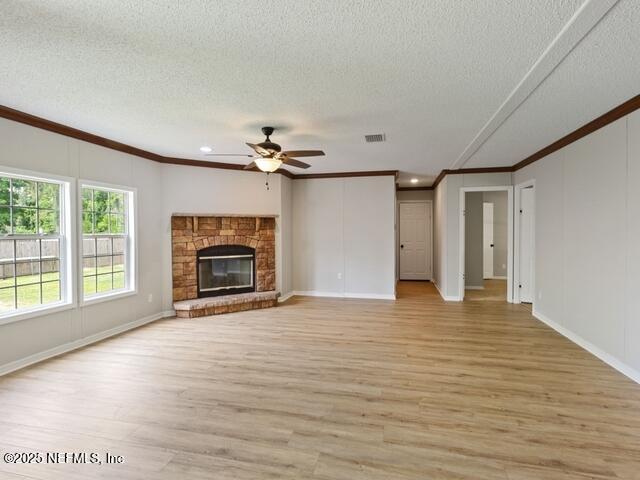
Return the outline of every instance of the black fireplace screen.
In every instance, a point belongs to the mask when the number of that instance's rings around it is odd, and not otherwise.
[[[255,250],[249,247],[237,245],[226,245],[222,246],[215,246],[200,250],[198,254],[198,297],[223,295],[237,293],[243,293],[255,291]]]

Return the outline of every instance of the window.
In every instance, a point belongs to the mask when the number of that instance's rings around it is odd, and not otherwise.
[[[84,184],[81,189],[82,203],[82,274],[83,296],[85,300],[134,290],[133,246],[133,191]]]
[[[48,306],[67,303],[68,295],[66,285],[67,257],[64,226],[67,222],[64,201],[69,184],[66,182],[0,173],[0,316],[5,317]]]

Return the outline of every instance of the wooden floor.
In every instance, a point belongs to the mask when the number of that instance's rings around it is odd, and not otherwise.
[[[507,284],[506,280],[495,279],[483,280],[483,289],[479,290],[473,289],[469,289],[465,290],[465,300],[470,301],[480,301],[503,302],[507,302]]]
[[[640,478],[640,387],[531,317],[528,308],[496,302],[443,303],[430,283],[413,282],[401,285],[397,302],[297,297],[276,308],[194,319],[171,319],[158,322],[0,379],[0,452],[106,452],[124,457],[120,465],[31,464],[18,466],[0,461],[0,479],[242,479],[332,479],[353,480],[432,479],[567,480]]]

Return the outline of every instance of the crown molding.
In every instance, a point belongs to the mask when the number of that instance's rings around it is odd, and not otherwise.
[[[260,172],[258,168],[244,170],[244,165],[239,164],[180,158],[164,156],[126,144],[71,127],[5,106],[0,105],[0,117],[65,136],[117,151],[164,164],[168,164],[232,170],[241,170],[252,172]],[[292,178],[294,174],[284,169],[280,169],[276,172]]]
[[[307,174],[293,174],[292,179],[307,179],[338,178],[353,177],[376,176],[392,176],[397,177],[398,173],[398,170],[380,170],[376,171],[364,171],[342,172]]]
[[[244,165],[238,164],[172,157],[164,156],[84,131],[40,117],[5,106],[0,105],[0,117],[17,122],[110,149],[165,164],[242,171],[263,173],[256,168],[245,170]],[[398,170],[346,172],[342,172],[315,174],[295,174],[285,169],[280,168],[275,172],[292,179],[325,178],[333,178],[390,175],[397,176]]]
[[[401,187],[398,185],[396,185],[396,191],[429,191],[434,190],[434,186],[427,186],[407,187]]]
[[[80,140],[114,150],[162,163],[164,158],[160,155],[125,144],[96,135],[71,127],[4,106],[0,105],[0,117],[17,122],[72,138]]]
[[[171,157],[164,156],[103,137],[4,106],[0,105],[0,117],[37,128],[104,147],[164,164],[191,166],[251,172],[261,172],[256,168],[245,171],[243,165],[237,164]],[[423,189],[426,190],[435,189],[446,175],[489,173],[502,173],[515,172],[584,137],[635,111],[640,109],[640,93],[612,109],[517,163],[511,166],[501,167],[488,167],[453,169],[442,170],[431,186],[423,187],[397,187],[398,191]],[[281,174],[291,179],[310,179],[376,176],[398,176],[398,170],[361,171],[306,174],[295,174],[285,169],[278,169],[275,173]]]
[[[615,107],[607,112],[536,152],[517,163],[511,166],[505,167],[473,168],[450,170],[442,170],[431,186],[434,188],[448,175],[460,174],[514,172],[519,170],[563,148],[633,112],[640,109],[640,95],[637,95]]]
[[[538,160],[592,133],[637,110],[640,109],[640,94],[619,105],[602,115],[584,125],[519,162],[512,166],[514,172]]]
[[[513,172],[513,166],[508,166],[506,167],[489,167],[467,168],[451,170],[447,169],[441,171],[441,172],[432,184],[432,188],[434,188],[448,175],[469,174],[492,173],[508,173]]]

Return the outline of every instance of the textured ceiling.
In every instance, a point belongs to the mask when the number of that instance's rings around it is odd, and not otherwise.
[[[203,157],[198,147],[209,144],[218,153],[249,153],[243,142],[261,140],[260,125],[283,127],[271,138],[288,149],[322,148],[328,156],[314,159],[308,172],[399,169],[403,183],[413,175],[428,183],[442,169],[452,167],[583,4],[581,0],[475,0],[471,1],[427,0],[357,1],[353,0],[169,1],[3,0],[0,4],[0,98],[2,104],[164,155],[241,163],[242,159]],[[621,0],[524,102],[458,167],[511,165],[585,122],[638,93],[640,81],[640,17],[638,0]],[[386,143],[365,144],[363,135],[385,132]]]
[[[552,73],[477,152],[464,167],[477,167],[486,165],[503,166],[515,163],[640,93],[640,2],[636,0],[622,1],[618,3],[564,60]]]

